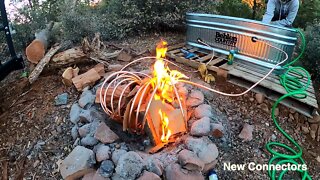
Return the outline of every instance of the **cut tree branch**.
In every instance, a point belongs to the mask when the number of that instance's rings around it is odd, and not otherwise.
[[[29,77],[29,80],[30,84],[34,83],[37,79],[46,65],[49,63],[52,57],[61,47],[61,45],[57,45],[57,46],[52,47],[48,52],[40,61],[32,72]]]

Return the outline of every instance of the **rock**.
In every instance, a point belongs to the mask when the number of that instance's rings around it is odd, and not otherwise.
[[[240,134],[239,133],[239,138],[243,139],[245,141],[251,141],[253,139],[253,135],[252,135],[254,127],[253,125],[245,124],[244,123],[243,128]]]
[[[71,135],[73,139],[73,140],[77,139],[79,135],[78,130],[79,132],[79,128],[76,124],[71,130]]]
[[[277,138],[275,134],[272,134],[271,138],[274,142]]]
[[[144,171],[142,175],[137,179],[140,180],[161,180],[161,178],[157,175],[151,172],[145,171]]]
[[[299,118],[300,120],[299,116],[300,116],[298,112],[297,111],[294,115],[294,120],[295,118],[296,122],[299,122]]]
[[[100,174],[99,170],[97,170],[94,175],[94,176],[92,180],[110,180],[110,178],[104,177]]]
[[[266,97],[262,94],[259,93],[255,95],[255,97],[257,101],[259,104],[263,103],[263,102],[265,98]]]
[[[317,136],[317,141],[320,142],[320,127],[318,130],[318,135],[317,133],[318,138]]]
[[[163,173],[163,166],[162,162],[157,159],[151,158],[150,157],[147,161],[146,168],[147,170],[156,174],[159,176],[161,176]]]
[[[127,151],[122,149],[116,149],[112,154],[112,160],[116,166],[118,162],[118,161],[120,158],[122,156],[127,153]]]
[[[199,119],[205,117],[211,117],[213,116],[212,111],[212,107],[210,105],[206,104],[201,104],[203,105],[200,105],[196,108],[195,109],[194,113],[195,117]]]
[[[219,153],[217,148],[215,144],[210,141],[208,137],[197,138],[189,137],[185,140],[185,143],[188,149],[194,152],[205,164],[210,163],[215,160],[218,156]]]
[[[93,178],[95,174],[94,170],[93,172],[91,172],[89,173],[84,176],[83,176],[82,180],[93,180]]]
[[[196,121],[192,124],[190,134],[196,136],[204,136],[209,134],[210,132],[210,119],[208,117],[204,117]]]
[[[292,115],[293,114],[297,111],[295,110],[291,108],[290,107],[289,111]]]
[[[263,103],[260,105],[261,110],[267,113],[269,113],[269,109],[267,104]]]
[[[165,170],[165,176],[167,180],[204,180],[204,178],[200,172],[198,171],[194,172],[182,169],[179,164],[175,163],[167,166]]]
[[[119,61],[130,62],[132,58],[131,54],[128,53],[124,51],[121,51],[117,57],[118,62]]]
[[[295,119],[293,114],[289,114],[289,118],[292,120],[294,120]]]
[[[63,161],[60,166],[60,171],[63,178],[68,180],[75,179],[79,178],[93,171],[92,166],[96,163],[93,151],[82,146],[78,146],[73,149],[73,150]]]
[[[186,104],[186,105],[190,107],[194,107],[199,105],[203,103],[204,101],[204,96],[202,92],[198,90],[192,90],[187,99]]]
[[[314,115],[312,119],[308,118],[308,122],[311,123],[316,124],[320,123],[320,116],[319,115],[315,115],[315,117]]]
[[[121,177],[119,174],[115,173],[112,174],[114,175],[110,178],[113,180],[126,180],[126,179]]]
[[[33,168],[35,168],[39,165],[40,161],[38,160],[36,160],[33,165]]]
[[[90,131],[91,126],[91,122],[90,124],[86,124],[80,127],[78,131],[80,136],[80,137],[84,137],[88,135]]]
[[[320,163],[320,156],[317,156],[316,160],[318,160],[316,161]]]
[[[102,177],[104,177],[108,178],[112,176],[113,172],[115,167],[112,161],[110,160],[106,160],[102,162],[100,167],[98,171]]]
[[[304,134],[308,134],[310,131],[309,130],[309,126],[307,124],[303,124],[301,127],[301,129]]]
[[[75,124],[77,124],[79,122],[80,118],[80,113],[82,109],[81,108],[77,103],[76,103],[72,105],[70,112],[70,121]]]
[[[123,65],[119,64],[109,64],[108,69],[108,71],[118,71],[122,69]]]
[[[224,128],[222,124],[220,123],[211,123],[210,126],[211,126],[211,130],[213,137],[218,138],[222,138],[224,134]]]
[[[189,93],[188,89],[186,87],[182,86],[178,88],[178,94],[182,96],[187,97]]]
[[[210,91],[203,88],[198,88],[198,90],[199,90],[203,93],[206,100],[211,101],[213,100],[216,95],[216,94]],[[195,82],[204,86],[208,88],[212,88],[211,85],[201,80],[197,81],[197,79]]]
[[[97,129],[95,135],[94,133],[94,137],[100,141],[105,144],[108,143],[112,143],[117,140],[119,139],[118,135],[113,132],[105,123],[100,123]]]
[[[99,162],[106,160],[110,158],[110,154],[111,154],[109,146],[103,145],[104,144],[100,144],[95,147],[97,147],[96,150],[96,160]]]
[[[211,170],[214,169],[218,161],[219,160],[214,160],[214,161],[205,165],[202,172],[206,174]]]
[[[316,134],[318,130],[319,124],[310,124],[310,134],[312,138],[312,139],[316,139],[317,134]]]
[[[250,97],[252,98],[249,98],[249,101],[252,102],[254,101],[254,98]]]
[[[68,101],[68,93],[62,93],[64,94],[57,95],[55,98],[55,105],[57,106],[62,105],[66,105]]]
[[[194,152],[184,149],[178,155],[178,160],[180,165],[184,168],[191,171],[202,171],[204,167],[205,163],[201,161]]]
[[[274,116],[279,116],[279,108],[275,108],[274,114],[276,115]]]
[[[142,158],[136,153],[132,151],[131,151],[129,152],[128,152],[122,156],[120,158],[117,165],[116,169],[116,173],[120,175],[121,177],[129,180],[133,180],[138,177],[144,167],[144,162]]]
[[[98,144],[98,140],[95,138],[89,135],[85,136],[87,137],[82,138],[80,142],[82,144],[80,145],[87,146],[96,146],[94,145]]]
[[[93,119],[91,115],[91,112],[93,111],[89,110],[82,110],[79,115],[80,121],[85,123],[89,123],[93,121]]]
[[[95,95],[91,92],[93,91],[88,90],[84,91],[81,95],[78,104],[79,102],[80,107],[84,108],[85,106],[94,104],[95,99]]]

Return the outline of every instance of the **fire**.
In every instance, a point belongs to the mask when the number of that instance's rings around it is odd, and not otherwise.
[[[159,111],[160,118],[161,120],[162,128],[162,132],[161,141],[164,142],[168,142],[169,139],[171,135],[171,131],[172,130],[168,129],[169,124],[169,120],[166,114],[164,113],[160,110]]]
[[[177,83],[179,79],[183,78],[187,78],[185,75],[178,71],[174,70],[170,70],[166,65],[163,59],[165,56],[167,49],[167,42],[162,40],[157,44],[156,51],[156,57],[157,59],[154,65],[154,69],[153,73],[154,77],[151,79],[151,83],[154,89],[158,84],[157,94],[155,95],[155,99],[157,100],[161,100],[166,101],[171,103],[174,99],[173,98],[174,91],[173,86]]]
[[[164,104],[165,102],[172,103],[174,100],[174,86],[178,81],[179,79],[183,78],[187,78],[185,75],[180,72],[176,70],[170,70],[168,66],[165,63],[163,57],[164,59],[166,54],[167,48],[167,42],[162,40],[157,44],[156,49],[156,61],[153,67],[154,68],[153,73],[153,77],[150,82],[153,88],[157,88],[156,93],[154,97],[155,100],[161,100]],[[161,140],[163,142],[168,142],[168,140],[171,135],[171,130],[167,127],[169,127],[169,120],[166,114],[160,110],[159,111],[159,115],[160,115],[162,131]]]

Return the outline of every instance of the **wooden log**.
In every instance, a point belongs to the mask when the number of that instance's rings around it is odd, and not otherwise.
[[[91,69],[85,73],[82,74],[73,78],[72,81],[74,85],[78,91],[82,91],[85,87],[94,85],[96,81],[100,79],[101,77],[98,73],[93,67],[92,69]]]
[[[61,46],[59,45],[52,47],[48,52],[40,61],[35,68],[31,73],[28,79],[29,79],[30,84],[34,83],[37,79],[41,73],[43,69],[49,62],[54,54],[59,50]]]
[[[26,55],[28,60],[32,63],[36,64],[44,57],[46,49],[47,49],[50,32],[54,24],[54,22],[49,22],[51,23],[47,24],[46,28],[41,30],[35,34],[35,39],[30,43],[26,49]]]
[[[105,72],[105,69],[104,64],[100,63],[95,66],[94,67],[94,68],[98,73],[100,76],[104,76]]]
[[[71,86],[72,84],[72,78],[76,77],[77,75],[78,77],[79,69],[78,67],[75,68],[69,67],[63,72],[62,77],[63,78],[62,81],[66,86]]]
[[[120,85],[122,86],[118,86],[116,90],[115,89],[114,98],[115,100],[119,99],[120,96],[122,92],[125,87],[125,85]],[[96,103],[100,103],[101,102],[100,97],[100,93],[102,90],[103,94],[106,90],[105,88],[101,89],[103,88],[98,88],[96,92],[96,97],[95,101]],[[106,103],[110,102],[112,93],[114,89],[114,87],[110,87],[107,92]],[[130,92],[130,89],[127,88],[124,93],[124,97],[127,97]],[[104,93],[102,97],[104,100]]]
[[[55,65],[65,66],[66,65],[76,64],[80,62],[87,61],[87,55],[82,51],[81,47],[76,47],[69,49],[65,51],[59,53],[55,55],[52,59],[52,64]]]

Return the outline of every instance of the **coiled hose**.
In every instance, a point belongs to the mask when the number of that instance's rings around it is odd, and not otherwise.
[[[281,128],[276,118],[275,114],[275,110],[281,101],[288,97],[292,97],[301,99],[307,97],[306,91],[311,83],[311,79],[310,75],[307,70],[301,67],[289,67],[293,64],[299,60],[302,56],[305,50],[306,43],[305,38],[303,34],[300,30],[296,29],[301,37],[302,43],[302,47],[301,52],[298,57],[291,62],[284,66],[288,70],[282,75],[280,75],[280,82],[285,89],[286,89],[287,93],[279,98],[274,104],[272,108],[272,118],[278,130],[294,145],[295,149],[285,144],[278,142],[270,142],[266,144],[266,148],[273,156],[269,161],[269,167],[272,165],[281,166],[289,163],[297,166],[302,165],[306,166],[305,162],[302,157],[302,149],[296,141]],[[290,170],[288,169],[283,169],[277,174],[276,168],[268,168],[268,174],[271,180],[281,180],[285,174]],[[299,168],[295,171],[300,173],[302,180],[308,179],[312,179],[308,172],[306,168]],[[276,147],[285,150],[288,154],[280,152],[274,149]],[[303,82],[304,77],[307,77],[307,82]],[[292,76],[291,74],[295,74],[297,76]]]

